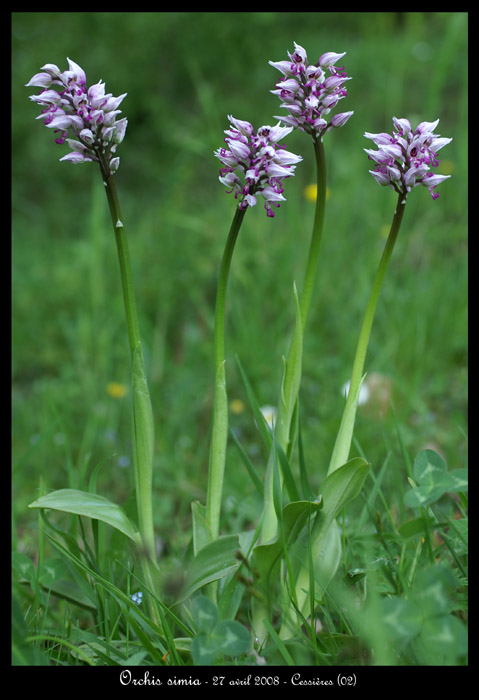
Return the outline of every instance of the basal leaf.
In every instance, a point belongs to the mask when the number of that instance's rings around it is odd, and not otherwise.
[[[240,564],[237,554],[240,548],[239,538],[236,534],[235,535],[222,536],[202,548],[196,555],[190,563],[187,570],[186,581],[186,588],[182,598],[185,599],[191,597],[192,594],[207,584],[226,576],[229,572]]]
[[[69,513],[87,517],[101,521],[117,529],[135,542],[137,530],[120,507],[100,495],[73,489],[61,489],[41,497],[29,505],[30,508],[45,508]]]

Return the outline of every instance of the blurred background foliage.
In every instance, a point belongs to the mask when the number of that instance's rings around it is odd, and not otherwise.
[[[129,124],[116,180],[129,237],[157,431],[155,486],[157,529],[167,548],[182,547],[188,532],[191,500],[205,497],[212,395],[212,331],[217,272],[235,204],[218,181],[219,165],[212,152],[222,144],[228,113],[259,126],[274,123],[280,104],[269,92],[280,75],[267,61],[286,59],[296,40],[314,62],[324,51],[348,52],[342,61],[350,77],[348,98],[340,108],[356,112],[345,127],[326,135],[329,194],[322,253],[306,342],[302,394],[303,439],[313,484],[319,484],[325,473],[342,411],[341,387],[349,376],[362,317],[396,203],[396,193],[378,186],[369,174],[363,132],[392,131],[392,116],[409,118],[413,124],[440,118],[438,133],[455,139],[441,154],[440,171],[453,177],[439,187],[440,198],[434,203],[425,187],[412,192],[379,305],[366,366],[380,387],[375,400],[361,407],[357,421],[357,445],[376,469],[391,451],[393,456],[385,485],[396,500],[406,473],[395,458],[400,451],[391,399],[404,443],[411,457],[428,444],[443,453],[450,469],[464,466],[467,388],[467,203],[468,13],[436,12],[283,13],[279,12],[16,12],[12,14],[12,167],[13,489],[14,545],[21,549],[35,548],[34,519],[26,508],[41,488],[82,487],[99,464],[98,490],[114,500],[126,500],[132,485],[130,455],[129,357],[115,246],[99,173],[95,167],[57,162],[66,151],[42,125],[24,84],[48,61],[65,70],[67,56],[84,67],[89,85],[102,79],[112,94],[129,93],[121,105]],[[304,194],[315,178],[312,147],[304,133],[288,136],[287,148],[305,157],[294,178],[285,184],[287,201],[271,221],[260,206],[248,211],[235,254],[229,286],[227,329],[228,379],[232,426],[263,475],[265,460],[234,358],[238,354],[262,404],[276,404],[282,364],[294,323],[293,280],[301,287],[315,206]],[[224,530],[248,526],[258,515],[256,496],[233,445],[230,449],[225,487]]]

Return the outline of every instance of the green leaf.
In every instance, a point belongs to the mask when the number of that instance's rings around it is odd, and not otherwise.
[[[213,601],[205,596],[199,595],[192,600],[190,610],[197,633],[209,633],[215,627],[219,620],[219,610]]]
[[[281,389],[281,399],[277,417],[277,423],[275,433],[281,446],[287,451],[287,443],[290,441],[292,420],[296,405],[301,381],[302,369],[303,332],[300,306],[296,286],[294,284],[294,293],[296,318],[295,329],[293,335],[287,360],[285,364],[284,373]]]
[[[446,463],[437,452],[428,449],[420,452],[414,462],[414,477],[418,485],[407,493],[404,500],[406,505],[412,508],[423,507],[437,501],[446,493],[468,491],[468,474],[466,469],[458,469],[448,472]]]
[[[192,513],[193,546],[193,550],[195,555],[212,540],[211,531],[206,515],[206,507],[198,501],[194,501],[191,505]]]
[[[327,476],[320,489],[320,494],[323,498],[324,506],[322,514],[324,517],[324,521],[332,522],[336,517],[344,505],[358,496],[361,490],[369,470],[370,466],[364,459],[358,457],[351,460]]]
[[[14,666],[46,666],[50,665],[50,659],[37,647],[26,641],[28,632],[23,611],[20,604],[14,596],[11,602],[11,664]]]
[[[246,652],[250,644],[250,632],[238,622],[231,620],[219,620],[219,610],[213,601],[203,596],[198,596],[191,601],[191,612],[196,631],[191,648],[193,658],[196,665],[212,665],[220,652],[227,656],[236,656]]]
[[[272,441],[271,431],[260,409],[260,407],[251,385],[238,357],[236,355],[236,360],[244,383],[251,408],[253,412],[256,423],[267,449],[270,450]]]
[[[137,343],[133,355],[132,377],[133,391],[134,430],[135,448],[135,454],[138,461],[137,468],[145,472],[144,478],[149,479],[151,473],[154,448],[154,424],[151,404],[142,349],[141,343]]]
[[[447,465],[441,456],[437,452],[427,449],[420,452],[415,459],[413,469],[415,479],[420,483],[427,485],[434,485],[437,478],[447,471]]]
[[[354,428],[357,406],[359,401],[360,391],[366,375],[364,375],[360,381],[355,395],[351,397],[351,403],[349,395],[344,410],[341,422],[330,463],[328,470],[328,474],[330,474],[343,465],[348,457],[350,450]]]
[[[302,564],[296,579],[296,595],[299,608],[305,616],[310,614],[310,598],[308,591],[310,584],[310,573],[307,565],[308,559],[314,563],[315,578],[321,589],[316,597],[320,596],[332,579],[340,562],[341,548],[341,541],[335,519],[344,506],[359,495],[369,470],[369,465],[363,458],[355,458],[329,474],[321,486],[320,495],[323,500],[323,507],[316,515],[308,535],[309,541],[303,536],[299,542],[296,557]]]
[[[420,517],[408,521],[402,524],[398,529],[399,534],[405,539],[408,539],[419,536],[423,536],[426,532],[431,530],[435,522],[435,519],[431,517]]]
[[[232,570],[240,565],[240,561],[237,557],[237,553],[240,548],[239,538],[236,534],[227,536],[222,536],[202,548],[196,555],[190,563],[187,570],[186,581],[186,589],[181,599],[185,599],[191,597],[193,593],[207,584],[224,577]]]
[[[274,446],[278,459],[284,481],[289,497],[293,501],[300,501],[301,497],[291,470],[290,464],[287,457],[277,439],[275,435],[273,435],[274,442]]]
[[[245,466],[252,481],[261,497],[263,497],[264,493],[264,488],[263,483],[257,474],[254,466],[252,462],[241,445],[236,436],[233,430],[230,429],[230,435],[237,448],[241,458]]]
[[[120,507],[100,495],[73,489],[61,489],[41,497],[29,505],[30,508],[45,508],[83,516],[102,521],[120,531],[136,543],[136,529]]]
[[[283,507],[282,516],[284,542],[288,548],[294,543],[302,530],[310,513],[315,513],[322,508],[322,500],[316,501],[302,501],[290,503]],[[277,577],[279,566],[284,547],[282,538],[277,538],[271,542],[264,545],[259,545],[255,547],[253,556],[254,566],[258,571],[260,580],[267,589]]]
[[[219,650],[224,654],[228,656],[237,656],[244,653],[248,650],[250,643],[250,633],[244,626],[237,621],[231,620],[224,620],[219,623],[214,630],[213,635],[218,645]]]
[[[17,576],[19,581],[28,581],[34,591],[36,590],[36,574],[34,565],[29,556],[24,553],[16,551],[13,551],[11,556],[12,562],[12,570]]]
[[[152,487],[154,440],[154,421],[141,342],[138,342],[134,350],[132,370],[133,400],[133,450],[138,516],[142,540],[154,559],[154,537],[152,503]]]
[[[404,643],[412,639],[419,634],[424,623],[421,613],[420,608],[411,601],[395,597],[385,599],[381,601],[381,617],[386,633],[390,640],[398,644]]]
[[[193,639],[191,645],[191,652],[195,665],[204,666],[212,666],[217,658],[218,650],[216,640],[209,635],[205,634],[198,634]]]

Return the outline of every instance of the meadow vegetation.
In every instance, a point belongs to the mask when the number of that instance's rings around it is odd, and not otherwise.
[[[467,150],[468,66],[466,13],[89,12],[53,13],[12,14],[12,527],[13,663],[76,665],[382,665],[463,665],[467,663],[467,325]],[[218,271],[235,203],[218,181],[219,164],[212,154],[222,144],[229,114],[258,124],[274,124],[278,101],[270,92],[278,76],[267,61],[283,59],[295,40],[317,58],[326,51],[347,51],[349,123],[326,136],[327,201],[322,248],[304,347],[300,401],[300,447],[291,456],[291,469],[303,495],[303,465],[313,493],[324,481],[344,405],[343,386],[348,381],[364,310],[394,210],[396,194],[377,185],[368,173],[365,132],[390,131],[392,116],[418,121],[440,119],[439,133],[454,138],[445,150],[439,171],[451,175],[435,201],[420,187],[410,197],[378,307],[366,361],[368,400],[359,406],[351,454],[372,465],[360,495],[338,515],[343,553],[333,582],[316,602],[315,611],[287,642],[279,636],[281,604],[273,604],[267,646],[258,650],[249,636],[251,602],[256,596],[254,571],[238,559],[220,585],[231,586],[230,598],[217,608],[204,585],[184,612],[185,574],[193,558],[192,501],[205,503],[213,394],[214,308]],[[145,584],[121,533],[95,520],[27,507],[41,495],[63,488],[97,491],[135,516],[131,446],[131,369],[115,248],[101,178],[95,167],[57,162],[65,152],[34,119],[37,114],[24,86],[46,61],[64,65],[67,56],[81,64],[92,83],[103,78],[112,94],[129,93],[121,107],[129,122],[116,181],[128,234],[155,428],[153,499],[156,544],[163,575],[161,595],[162,637],[147,615],[147,609],[130,600]],[[301,284],[314,214],[315,167],[312,149],[302,133],[290,134],[287,148],[303,156],[274,220],[256,206],[245,217],[232,262],[227,301],[226,352],[230,428],[220,528],[222,536],[253,532],[262,508],[261,490],[245,466],[248,459],[262,484],[268,455],[241,370],[245,372],[258,406],[275,405],[295,319],[293,283]],[[238,645],[226,646],[230,632]]]

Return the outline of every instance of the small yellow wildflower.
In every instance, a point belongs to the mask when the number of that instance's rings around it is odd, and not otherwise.
[[[112,397],[117,399],[122,398],[125,396],[128,390],[125,385],[117,382],[109,382],[106,388],[107,393]]]
[[[306,187],[304,191],[304,195],[307,200],[312,202],[316,202],[317,196],[317,184],[311,184]],[[328,200],[330,196],[330,189],[326,186],[326,200]]]
[[[230,403],[230,409],[233,414],[238,415],[242,413],[243,412],[245,407],[243,401],[239,399],[233,399]]]

